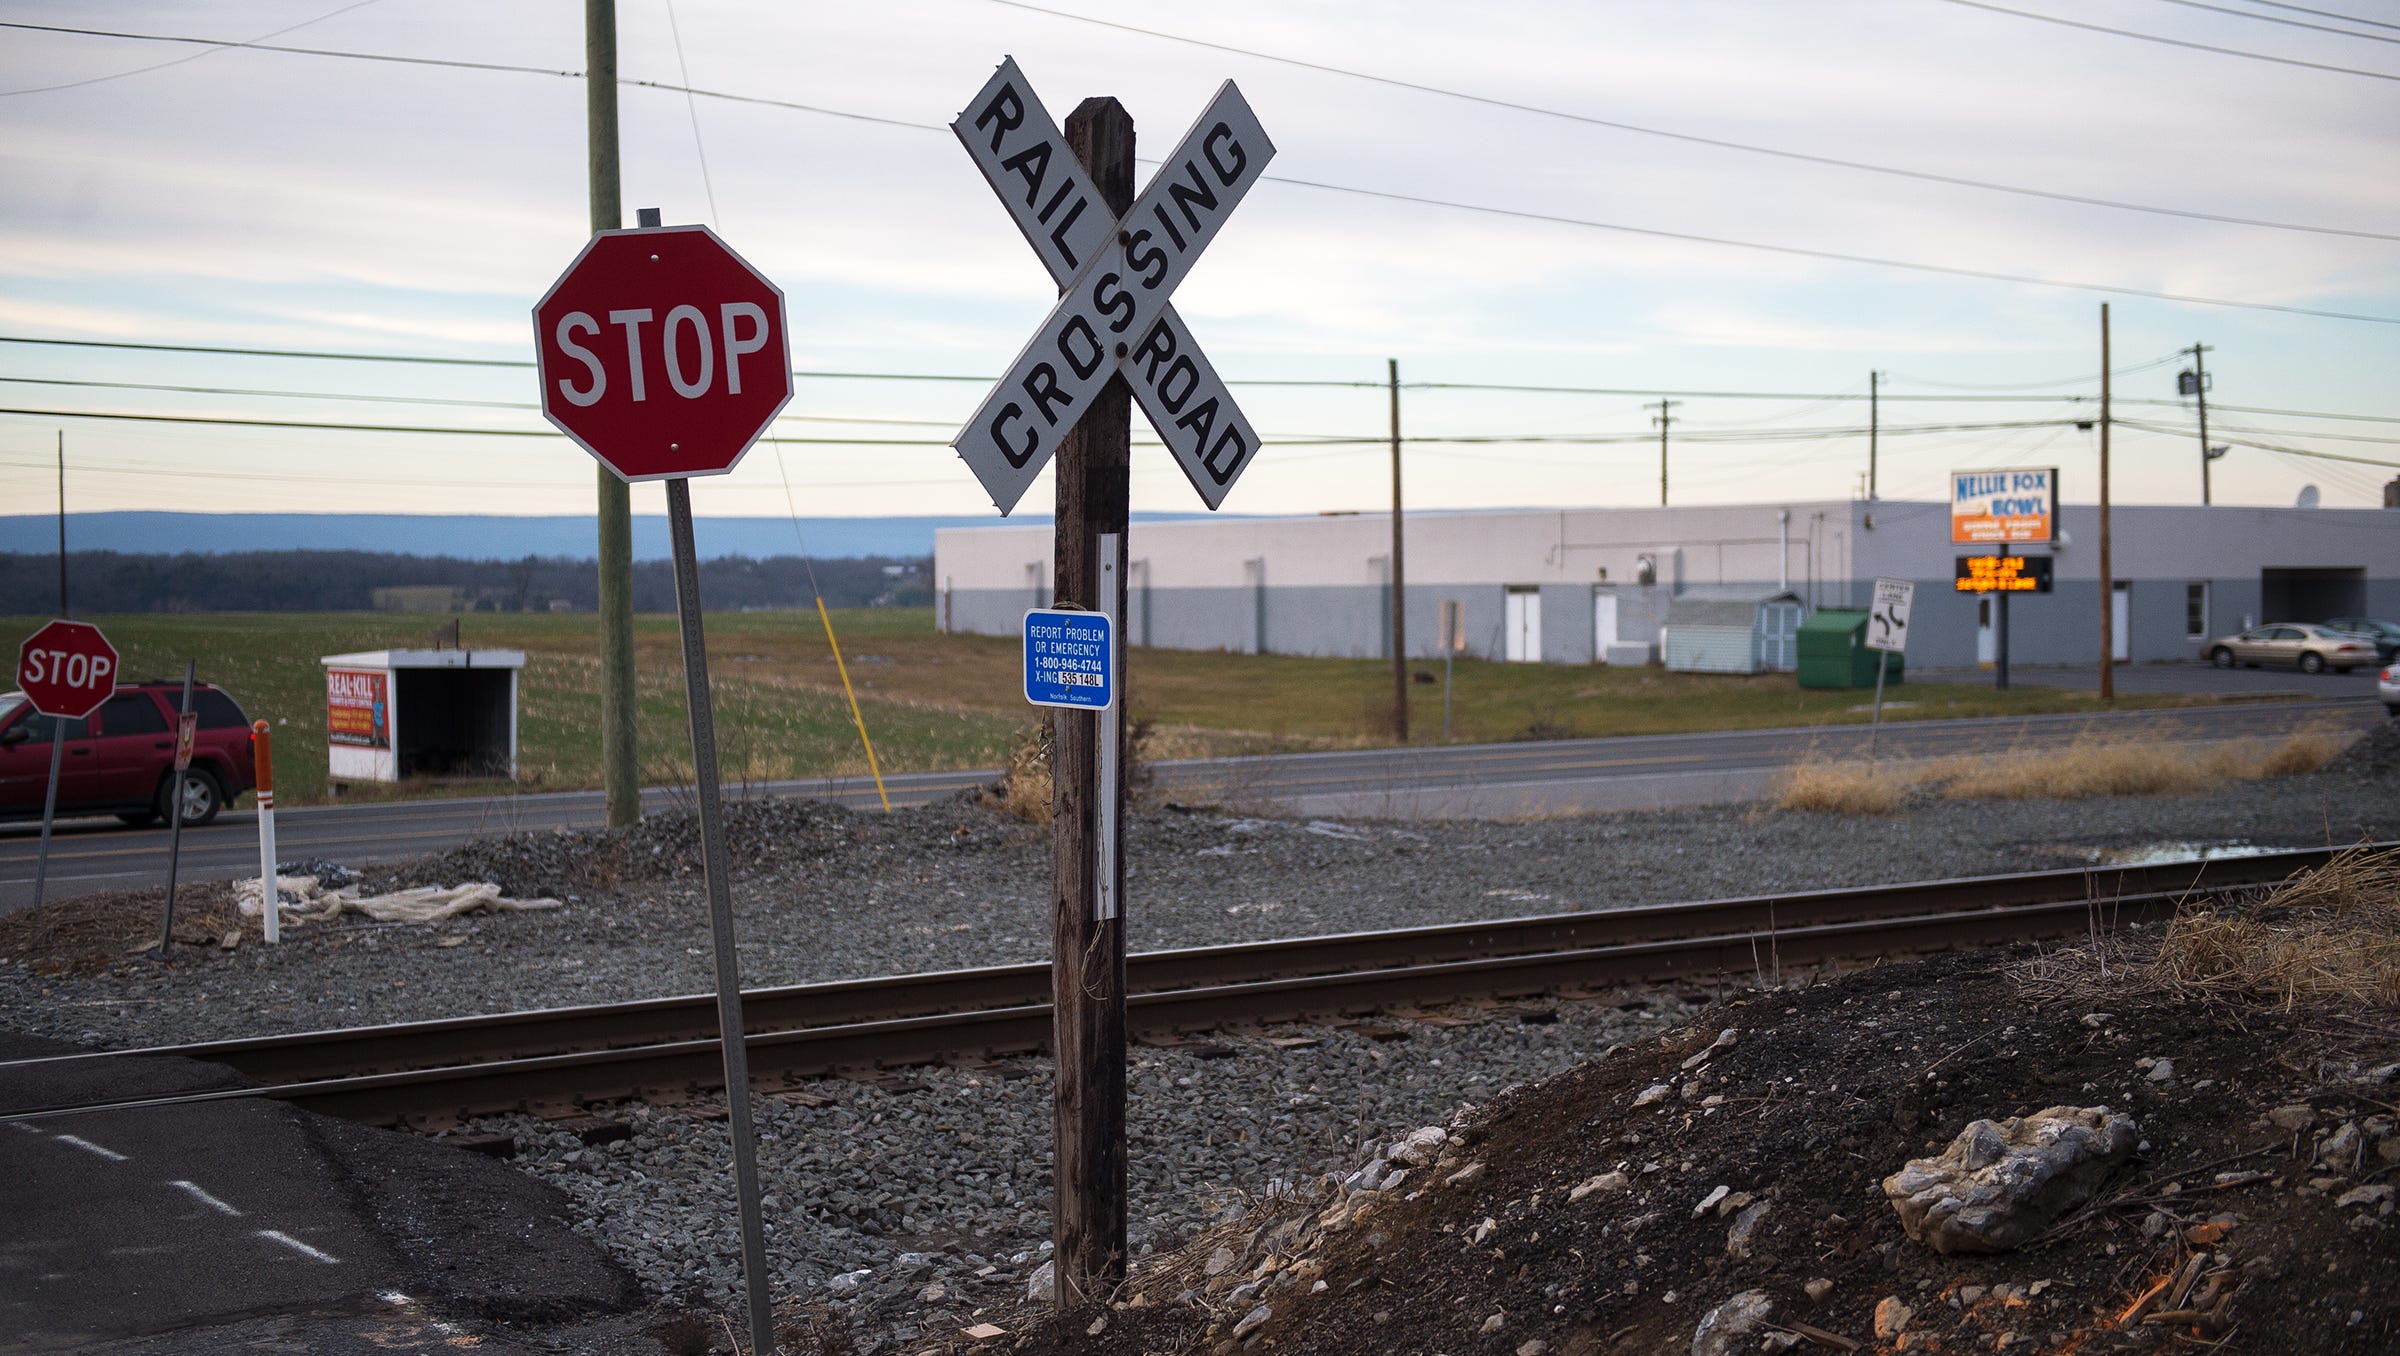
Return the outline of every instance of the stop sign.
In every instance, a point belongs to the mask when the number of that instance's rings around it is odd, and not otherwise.
[[[35,710],[49,716],[72,719],[90,715],[115,691],[120,656],[97,627],[81,622],[53,620],[32,635],[22,644],[17,672],[18,688],[31,700]]]
[[[533,309],[543,410],[552,423],[629,482],[729,472],[791,397],[790,365],[782,293],[703,225],[599,232]]]

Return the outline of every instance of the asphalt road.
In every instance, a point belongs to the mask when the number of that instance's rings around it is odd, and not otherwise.
[[[1863,727],[1843,726],[1427,748],[1365,750],[1171,762],[1156,765],[1156,789],[1164,798],[1301,814],[1390,817],[1498,817],[1735,801],[1762,796],[1776,771],[1809,754],[1837,757],[1864,754],[1869,736]],[[361,864],[415,856],[481,836],[520,830],[597,826],[605,809],[600,792],[526,794],[284,809],[277,813],[278,856]],[[2094,731],[2120,738],[2198,740],[2277,736],[2311,725],[2362,731],[2385,717],[2379,703],[2355,699],[2246,704],[2178,710],[1893,723],[1881,731],[1879,753],[1895,759],[1926,759],[2060,743]],[[63,821],[54,832],[45,893],[52,898],[162,883],[167,868],[169,832],[98,819]],[[208,828],[185,830],[179,871],[187,882],[257,874],[256,815],[230,811]],[[23,822],[0,827],[0,914],[32,903],[39,826]],[[807,795],[863,809],[877,805],[873,784],[862,778],[729,787],[726,794]],[[990,780],[993,772],[897,775],[886,782],[895,804],[925,804]],[[689,804],[689,792],[655,788],[644,795],[648,809]]]

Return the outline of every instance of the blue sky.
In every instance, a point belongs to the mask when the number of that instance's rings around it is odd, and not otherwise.
[[[1387,489],[1380,446],[1306,446],[1307,438],[1381,436],[1386,358],[1410,381],[1619,388],[1621,396],[1406,390],[1411,435],[1595,435],[1633,442],[1412,444],[1409,500],[1424,508],[1656,502],[1648,391],[1864,396],[1870,370],[1886,373],[1879,486],[1886,497],[1937,497],[1951,468],[2058,464],[2069,503],[2092,498],[2095,437],[2068,424],[2097,390],[2099,302],[2112,302],[2119,396],[2173,402],[2176,348],[2206,342],[2217,405],[2386,419],[2217,412],[2219,502],[2372,504],[2391,468],[2294,457],[2308,450],[2400,463],[2400,241],[2196,220],[1862,172],[1598,126],[1570,116],[2078,196],[2335,229],[2400,234],[2400,80],[2316,67],[2400,74],[2400,12],[2374,0],[2318,6],[2381,22],[2334,23],[2256,0],[2222,0],[2234,15],[2166,0],[2024,0],[2009,7],[2316,66],[2290,65],[2070,28],[1948,0],[1164,5],[912,0],[859,4],[618,0],[623,77],[812,106],[816,112],[628,86],[621,95],[626,206],[709,223],[785,289],[801,369],[996,375],[1043,316],[1053,291],[945,125],[1004,55],[1014,55],[1057,118],[1092,93],[1123,99],[1149,152],[1172,145],[1221,79],[1238,80],[1280,153],[1176,300],[1228,379],[1364,382],[1365,386],[1236,388],[1268,445],[1225,507],[1250,514],[1380,507]],[[11,30],[0,53],[0,336],[504,359],[530,357],[529,308],[585,237],[583,86],[576,78]],[[592,464],[564,439],[383,434],[108,421],[0,414],[0,500],[46,508],[62,429],[74,508],[556,513],[589,507]],[[7,408],[538,430],[529,371],[0,344],[0,377],[221,388],[202,393],[0,382]],[[779,435],[924,440],[925,446],[789,442],[694,490],[706,513],[830,516],[989,511],[945,442],[982,394],[974,383],[801,380]],[[267,41],[338,51],[581,71],[582,4],[307,0],[0,2],[0,21],[190,38]],[[1867,469],[1862,402],[1680,396],[1670,449],[1677,503],[1850,497]],[[2199,460],[2188,402],[2122,408],[2115,490],[2123,502],[2196,502]],[[1943,275],[1641,234],[1664,232],[2253,304],[2222,306]],[[1136,448],[1136,508],[1198,507],[1163,451]],[[1200,45],[1207,42],[1453,92],[1405,88]],[[1961,395],[2040,395],[2042,401],[1931,403]],[[1408,204],[1294,181],[1461,204]]]

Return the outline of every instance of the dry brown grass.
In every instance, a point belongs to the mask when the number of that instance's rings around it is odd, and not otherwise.
[[[2348,742],[2340,735],[2324,729],[2306,729],[2279,740],[2260,739],[2188,744],[2087,738],[2061,749],[2017,749],[1978,757],[1950,760],[1927,771],[1924,780],[1939,783],[1948,799],[2077,799],[2111,795],[2199,795],[2218,789],[2229,781],[2315,772]]]
[[[1047,826],[1051,819],[1053,785],[1052,772],[1052,725],[1046,717],[1036,720],[1010,754],[998,783],[982,795],[983,805],[1034,826]]]
[[[1914,776],[1893,767],[1859,762],[1839,762],[1811,757],[1791,766],[1776,779],[1773,803],[1777,809],[1848,814],[1891,815],[1899,810]]]
[[[2239,910],[2187,909],[2169,925],[2156,965],[2160,977],[2184,986],[2276,1000],[2288,1008],[2304,1000],[2335,1000],[2400,1009],[2400,850],[2373,851],[2354,846],[2320,868],[2278,886],[2263,903]]]
[[[2065,747],[2018,747],[1986,755],[1948,759],[1931,765],[1831,759],[1812,754],[1789,767],[1774,782],[1772,802],[1776,809],[1853,814],[1893,814],[1901,810],[1912,787],[1935,786],[1947,800],[2079,799],[2120,795],[2194,795],[2219,790],[2229,781],[2306,774],[2320,769],[2350,743],[2347,735],[2319,726],[2281,738],[2192,743],[2083,738]]]

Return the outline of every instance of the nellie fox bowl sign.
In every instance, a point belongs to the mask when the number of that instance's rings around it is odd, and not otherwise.
[[[627,481],[729,473],[789,400],[792,390],[782,292],[703,225],[600,232],[596,234],[533,310],[543,411],[554,425]]]

